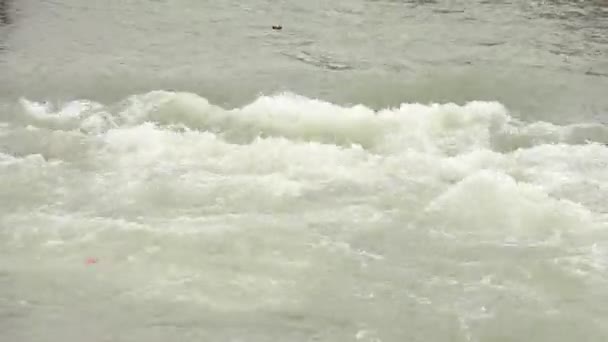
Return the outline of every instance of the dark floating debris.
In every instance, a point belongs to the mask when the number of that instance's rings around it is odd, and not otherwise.
[[[282,30],[282,25],[273,25],[272,28],[274,30]]]

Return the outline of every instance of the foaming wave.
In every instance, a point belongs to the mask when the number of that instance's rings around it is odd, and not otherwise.
[[[19,102],[20,106],[18,110],[18,114],[17,121],[27,125],[56,130],[76,130],[78,129],[90,132],[106,130],[114,121],[109,113],[105,112],[102,104],[86,100],[77,100],[55,105],[49,102],[37,102],[22,98]]]
[[[601,143],[605,127],[597,124],[562,126],[545,123],[523,123],[513,118],[501,103],[476,101],[465,104],[408,104],[378,111],[362,106],[344,107],[291,94],[262,97],[241,108],[223,109],[194,94],[154,92],[131,97],[111,106],[84,101],[55,106],[22,100],[20,115],[10,122],[0,142],[15,154],[0,152],[0,188],[9,190],[0,194],[2,224],[29,239],[31,235],[44,246],[79,240],[82,231],[95,231],[84,247],[112,244],[112,254],[122,245],[125,254],[149,244],[159,248],[158,241],[168,241],[167,250],[180,251],[192,241],[191,251],[210,253],[206,258],[166,259],[200,271],[224,270],[220,264],[214,264],[215,251],[225,251],[226,258],[241,266],[267,251],[282,250],[306,256],[304,265],[324,265],[331,255],[391,262],[403,267],[400,257],[414,255],[413,264],[424,266],[427,260],[447,256],[457,262],[445,268],[449,279],[462,260],[492,267],[514,252],[510,246],[533,247],[529,253],[573,257],[559,260],[559,267],[572,273],[585,269],[600,275],[605,269],[608,214],[605,198],[608,190],[608,148]],[[192,290],[186,287],[184,293],[214,293],[213,284]],[[277,265],[300,275],[308,267],[294,268],[283,262]],[[244,237],[253,248],[238,258]],[[214,298],[226,306],[237,302],[230,296]],[[434,277],[443,266],[430,266],[427,275]],[[248,293],[235,286],[234,291],[252,297],[263,288]],[[34,212],[50,213],[55,220],[42,216],[31,218]],[[311,258],[317,249],[330,252]],[[57,228],[49,234],[44,230],[49,224]],[[218,279],[235,278],[222,272]],[[180,290],[170,287],[167,294]],[[259,280],[266,280],[261,270]]]
[[[561,126],[545,122],[525,123],[514,120],[512,124],[495,136],[493,145],[498,149],[505,151],[510,151],[522,148],[528,148],[533,146],[549,144],[563,144],[580,145],[592,143],[596,143],[608,145],[608,126],[598,123],[584,123]]]
[[[344,107],[291,94],[286,94],[270,97],[264,96],[243,107],[228,110],[212,105],[205,99],[192,94],[156,92],[147,94],[142,97],[131,97],[129,108],[122,112],[120,116],[128,116],[135,122],[151,120],[162,125],[184,125],[191,129],[210,131],[221,135],[230,141],[242,143],[247,143],[258,137],[283,137],[295,140],[314,141],[339,144],[358,144],[370,146],[381,137],[382,133],[388,128],[385,122],[378,120],[373,110],[362,106]]]
[[[132,96],[119,103],[109,106],[86,100],[74,101],[57,106],[21,99],[19,120],[26,124],[57,130],[78,130],[86,134],[102,134],[110,129],[136,126],[150,121],[162,129],[208,131],[231,143],[247,144],[258,138],[281,137],[295,141],[317,142],[345,146],[357,145],[380,152],[395,152],[410,149],[431,153],[456,155],[482,148],[505,152],[537,145],[558,143],[575,144],[599,143],[608,145],[608,127],[601,124],[591,123],[562,126],[541,122],[527,124],[512,118],[502,103],[475,101],[462,105],[452,104],[403,104],[397,108],[390,108],[376,111],[362,105],[346,107],[289,93],[260,97],[253,102],[240,108],[226,109],[212,104],[206,99],[195,94],[160,91]]]
[[[523,234],[546,234],[550,236],[552,232],[559,232],[593,226],[591,220],[591,214],[587,209],[580,205],[570,201],[552,198],[539,186],[528,183],[518,182],[506,174],[494,171],[484,170],[469,175],[460,182],[451,187],[429,204],[426,209],[428,218],[443,226],[448,226],[457,231],[478,232],[486,231],[491,232],[501,231],[513,237],[518,237]]]

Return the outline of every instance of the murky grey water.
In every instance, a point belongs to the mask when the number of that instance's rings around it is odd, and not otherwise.
[[[499,341],[604,341],[608,336],[608,204],[608,8],[605,2],[401,1],[339,0],[334,2],[145,0],[99,2],[14,0],[0,2],[0,336],[2,341]],[[274,32],[270,26],[281,23],[283,30]]]

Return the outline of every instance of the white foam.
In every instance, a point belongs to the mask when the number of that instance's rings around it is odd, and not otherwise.
[[[36,102],[23,98],[19,101],[21,106],[22,112],[21,118],[30,124],[37,125],[54,129],[60,129],[67,130],[79,128],[83,120],[85,121],[91,116],[95,115],[103,109],[102,105],[93,101],[81,100],[71,101],[57,106],[48,102]]]
[[[480,171],[472,174],[450,188],[429,204],[426,210],[430,213],[429,217],[435,222],[439,222],[448,229],[453,229],[463,231],[477,231],[504,232],[508,235],[514,236],[539,234],[548,238],[552,237],[554,232],[560,232],[576,229],[589,229],[594,226],[591,218],[592,214],[581,205],[565,200],[559,200],[549,197],[543,189],[532,184],[518,182],[506,175],[495,171]]]
[[[88,138],[79,140],[91,150],[86,155],[109,175],[113,175],[112,182],[126,184],[125,189],[146,193],[146,189],[138,189],[153,180],[158,180],[159,189],[166,189],[162,182],[175,186],[174,197],[187,192],[187,184],[211,191],[208,183],[199,183],[203,176],[220,184],[230,179],[233,183],[225,189],[238,192],[251,176],[269,181],[265,186],[251,188],[277,199],[308,197],[311,192],[329,190],[341,193],[390,188],[392,184],[438,188],[461,182],[462,192],[474,192],[475,187],[464,181],[484,171],[496,172],[507,177],[495,179],[497,183],[531,184],[549,196],[562,197],[589,206],[594,212],[604,207],[597,192],[589,193],[589,188],[607,189],[608,182],[605,170],[608,148],[600,143],[606,128],[599,124],[582,124],[563,126],[540,122],[526,124],[510,117],[507,109],[499,103],[475,101],[464,104],[403,104],[399,107],[376,111],[361,105],[345,107],[288,93],[262,97],[240,108],[224,109],[195,94],[158,91],[130,97],[118,104],[106,106],[89,101],[74,101],[57,107],[25,100],[21,101],[29,124],[83,132]],[[517,197],[520,193],[512,189],[496,188],[494,193],[501,196],[505,192]],[[71,153],[72,149],[55,146],[53,157],[63,152]],[[74,139],[54,139],[55,144],[74,144]],[[192,198],[191,204],[200,203],[200,199]]]
[[[345,107],[288,93],[271,96],[263,96],[251,103],[240,108],[226,109],[211,104],[204,98],[194,94],[157,91],[141,95],[135,95],[110,108],[88,100],[70,102],[57,106],[22,99],[23,115],[30,123],[47,126],[56,129],[76,129],[97,134],[111,128],[134,126],[147,122],[152,122],[164,127],[192,129],[212,132],[232,142],[247,143],[258,137],[284,137],[291,140],[312,141],[348,146],[354,144],[377,150],[394,152],[405,149],[415,149],[430,153],[457,154],[481,148],[508,150],[540,144],[562,142],[567,143],[608,142],[608,128],[600,124],[583,124],[560,126],[542,122],[525,124],[511,118],[506,108],[499,103],[475,101],[460,105],[452,104],[403,104],[397,108],[376,111],[361,105]]]
[[[0,146],[8,148],[0,156],[0,242],[4,266],[22,270],[63,275],[66,282],[115,290],[123,301],[166,303],[216,312],[269,313],[314,312],[318,317],[297,318],[299,322],[328,322],[336,303],[365,308],[360,317],[368,317],[368,307],[379,307],[377,326],[353,324],[350,338],[379,339],[387,308],[393,308],[398,316],[402,307],[413,307],[425,317],[436,317],[437,309],[469,319],[489,319],[496,313],[495,298],[511,300],[513,305],[552,303],[552,283],[565,277],[579,286],[606,289],[607,176],[608,148],[602,144],[604,126],[597,124],[562,125],[519,122],[500,103],[478,101],[462,104],[408,104],[376,111],[361,105],[347,107],[290,94],[264,96],[247,105],[233,109],[222,108],[193,93],[154,92],[134,96],[114,105],[94,105],[87,100],[55,106],[23,101],[23,112],[0,137]],[[84,265],[88,256],[100,261],[94,265]],[[31,282],[37,290],[53,287]]]

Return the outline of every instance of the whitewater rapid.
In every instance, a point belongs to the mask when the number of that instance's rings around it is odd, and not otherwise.
[[[372,341],[423,340],[485,341],[502,336],[528,336],[536,341],[573,340],[582,334],[595,342],[608,335],[605,323],[608,289],[608,126],[592,122],[564,125],[520,121],[499,102],[427,104],[405,103],[397,107],[376,110],[360,105],[346,107],[289,93],[261,97],[244,106],[226,110],[193,93],[158,91],[131,96],[112,105],[80,100],[63,103],[48,103],[25,99],[0,106],[0,313],[7,317],[0,326],[18,341],[43,337],[44,325],[54,324],[59,337],[106,336],[115,326],[127,327],[134,341],[139,335],[127,316],[143,320],[159,341],[174,336],[220,339],[248,336],[248,341],[264,340],[269,336],[289,336],[288,340],[351,340]],[[93,257],[99,262],[89,266],[84,261]],[[11,329],[24,324],[30,329]]]

